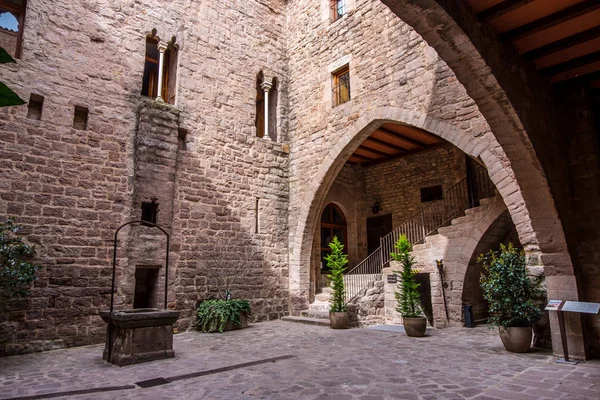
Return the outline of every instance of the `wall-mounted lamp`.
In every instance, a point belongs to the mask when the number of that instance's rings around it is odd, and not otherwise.
[[[373,214],[378,214],[381,210],[381,203],[378,199],[371,208]]]
[[[436,260],[436,264],[438,269],[440,271],[440,275],[443,269],[443,259],[439,259],[441,260]]]

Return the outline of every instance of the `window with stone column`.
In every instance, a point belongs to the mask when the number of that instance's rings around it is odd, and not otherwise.
[[[0,0],[0,46],[8,52],[13,58],[20,58],[21,54],[23,33],[24,29],[26,6],[26,0]]]
[[[149,35],[146,39],[146,49],[142,89],[141,94],[148,97],[171,104],[175,104],[176,84],[176,75],[178,52],[174,38],[168,43],[161,40],[154,35]],[[163,57],[162,80],[159,80],[161,53]]]

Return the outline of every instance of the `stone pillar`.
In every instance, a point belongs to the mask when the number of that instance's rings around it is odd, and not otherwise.
[[[165,102],[161,95],[162,93],[163,83],[164,61],[164,54],[168,47],[167,43],[161,40],[158,44],[157,49],[158,47],[159,53],[159,66],[158,77],[157,92],[157,96],[156,101],[161,102]]]
[[[269,101],[268,103],[269,96],[269,92],[272,87],[272,83],[265,80],[261,85],[262,90],[263,88],[264,94],[264,136],[268,136],[269,134]]]

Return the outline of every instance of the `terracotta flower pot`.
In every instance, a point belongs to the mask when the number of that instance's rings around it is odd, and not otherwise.
[[[414,337],[421,337],[425,336],[426,328],[427,321],[425,317],[421,317],[413,318],[404,317],[403,320],[404,328],[407,336]]]
[[[521,353],[528,352],[532,341],[532,327],[499,327],[499,332],[501,340],[506,350],[510,352]]]
[[[347,329],[349,325],[349,314],[346,312],[331,312],[329,313],[330,319],[330,324],[331,328],[336,329]]]

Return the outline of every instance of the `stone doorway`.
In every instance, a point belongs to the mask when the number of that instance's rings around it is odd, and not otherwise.
[[[380,245],[380,239],[392,231],[392,214],[380,215],[382,216],[371,217],[367,218],[367,244],[368,254],[373,253]]]

